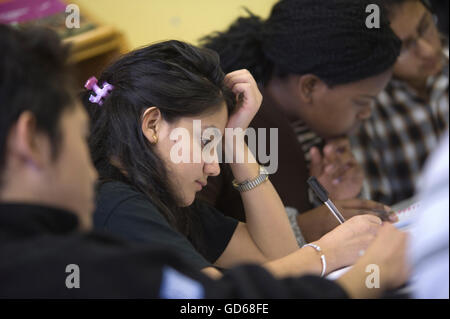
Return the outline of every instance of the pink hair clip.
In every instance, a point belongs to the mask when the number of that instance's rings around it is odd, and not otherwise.
[[[86,85],[85,83],[85,88],[89,90],[93,90],[95,92],[96,96],[95,96],[91,94],[88,100],[92,103],[96,103],[100,105],[104,104],[103,103],[102,99],[106,98],[111,90],[114,88],[112,85],[107,82],[103,82],[103,88],[101,88],[97,85],[98,81],[96,77],[93,76],[87,80]]]

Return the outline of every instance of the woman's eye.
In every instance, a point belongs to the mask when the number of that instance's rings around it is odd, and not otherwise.
[[[202,146],[205,146],[211,142],[211,140],[204,140],[206,139],[202,140]]]

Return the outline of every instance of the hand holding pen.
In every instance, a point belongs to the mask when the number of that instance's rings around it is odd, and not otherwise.
[[[398,218],[394,211],[388,206],[368,200],[358,199],[343,200],[334,202],[329,198],[328,192],[315,177],[308,178],[308,184],[316,195],[328,208],[339,222],[340,223],[345,222],[345,217],[350,218],[357,215],[366,214],[374,215],[387,222],[397,222]]]

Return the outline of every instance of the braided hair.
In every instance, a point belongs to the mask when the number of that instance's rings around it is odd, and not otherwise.
[[[369,29],[366,25],[366,20],[369,14],[366,10],[367,5],[377,1],[351,0],[281,0],[274,6],[268,19],[264,21],[247,10],[249,17],[242,17],[236,20],[227,31],[214,33],[200,40],[202,45],[219,53],[222,67],[225,72],[245,68],[250,71],[258,82],[264,85],[274,76],[283,77],[289,74],[314,74],[323,80],[328,86],[350,83],[381,74],[394,65],[400,51],[401,43],[390,27],[381,5],[380,28]]]
[[[428,10],[432,12],[433,10],[431,2],[428,0],[378,0],[378,3],[382,5],[387,11],[389,16],[392,15],[393,10],[394,10],[398,7],[408,2],[410,2],[417,1],[422,3]]]

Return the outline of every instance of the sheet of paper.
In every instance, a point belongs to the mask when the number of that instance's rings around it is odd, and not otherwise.
[[[342,268],[333,272],[332,272],[325,277],[330,280],[335,280],[342,276],[344,274],[349,270],[350,270],[352,266],[347,266],[349,267]]]
[[[406,229],[410,226],[411,222],[412,221],[420,208],[421,203],[414,198],[412,198],[405,201],[395,205],[392,207],[396,212],[399,219],[399,221],[394,225],[399,229]]]

